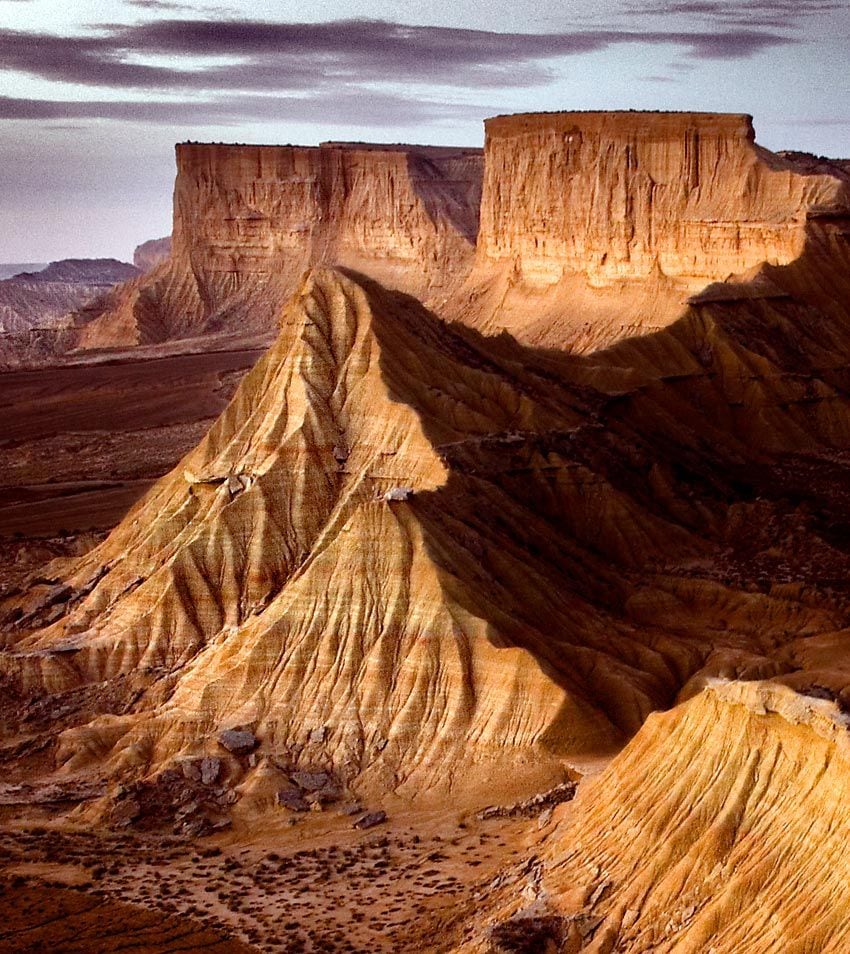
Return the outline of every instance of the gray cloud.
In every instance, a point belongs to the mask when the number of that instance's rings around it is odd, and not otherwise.
[[[500,33],[466,29],[404,25],[382,21],[349,20],[320,23],[273,23],[253,20],[165,19],[131,25],[103,25],[95,32],[72,38],[0,28],[0,68],[52,80],[115,89],[238,91],[297,91],[332,85],[395,82],[432,84],[457,87],[510,88],[540,86],[550,81],[553,60],[629,44],[677,46],[692,60],[744,59],[765,50],[798,42],[796,38],[761,29],[684,31],[586,30],[546,34]],[[191,67],[192,58],[214,56],[233,60],[232,65]],[[143,60],[164,54],[187,66],[150,65]]]
[[[641,17],[686,18],[722,26],[791,29],[801,21],[835,11],[848,9],[848,0],[743,0],[656,0],[644,3],[630,3],[626,9],[627,15]]]
[[[203,14],[231,14],[235,12],[232,8],[215,5],[190,3],[179,0],[124,0],[126,5],[147,11],[157,12],[162,11],[170,12],[179,11]]]
[[[171,126],[196,127],[212,125],[235,126],[249,121],[314,123],[318,125],[340,124],[369,127],[389,127],[407,123],[427,123],[463,119],[479,119],[500,109],[495,105],[473,107],[420,98],[416,99],[374,91],[368,97],[359,91],[325,91],[299,97],[249,95],[236,95],[227,98],[173,101],[69,101],[0,97],[0,121],[39,121],[97,119]]]

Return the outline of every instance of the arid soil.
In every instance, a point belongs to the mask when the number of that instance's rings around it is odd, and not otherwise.
[[[1,830],[0,952],[56,950],[89,954],[132,948],[151,952],[184,950],[314,952],[449,951],[477,929],[473,914],[501,867],[528,864],[538,848],[540,816],[479,820],[473,815],[440,812],[403,814],[369,831],[353,831],[349,817],[332,812],[287,819],[283,809],[279,819],[264,819],[263,829],[196,841],[128,835],[112,836],[44,827],[36,829],[8,825]]]
[[[226,404],[245,371],[256,361],[262,351],[242,348],[194,354],[153,355],[139,360],[126,355],[95,363],[91,360],[0,374],[0,411],[4,418],[0,448],[0,541],[18,537],[50,537],[83,531],[101,531],[111,528],[151,484],[197,443]]]

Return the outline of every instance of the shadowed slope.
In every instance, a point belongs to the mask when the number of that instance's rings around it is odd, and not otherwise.
[[[795,663],[778,649],[815,634],[827,638],[847,624],[846,599],[825,586],[812,557],[850,567],[847,553],[826,541],[816,522],[848,482],[843,464],[829,488],[810,489],[812,515],[787,497],[795,461],[850,440],[846,400],[819,383],[814,395],[724,329],[721,319],[695,310],[671,330],[632,345],[647,350],[640,377],[610,354],[580,360],[444,324],[415,302],[357,276],[318,270],[283,311],[279,340],[248,376],[206,439],[134,509],[103,545],[75,564],[55,564],[17,605],[18,624],[3,666],[17,693],[67,692],[106,680],[135,695],[125,715],[100,717],[63,733],[56,754],[65,774],[110,761],[112,772],[147,775],[182,754],[215,750],[214,735],[226,725],[250,724],[267,750],[295,760],[329,759],[362,784],[403,791],[476,785],[502,758],[510,760],[518,786],[556,775],[561,760],[613,747],[700,671],[770,676],[794,671]],[[764,586],[757,582],[770,560],[787,564],[787,580]],[[712,328],[712,367],[696,360]],[[762,372],[744,391],[740,414],[734,408],[753,365]]]

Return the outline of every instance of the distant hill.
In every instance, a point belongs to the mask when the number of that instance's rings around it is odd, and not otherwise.
[[[162,238],[149,240],[137,246],[134,252],[134,266],[143,271],[148,271],[167,259],[171,250],[171,237],[167,236]]]
[[[139,274],[139,270],[133,265],[111,258],[102,259],[65,259],[53,262],[45,267],[34,270],[17,273],[8,280],[18,283],[56,283],[92,285],[106,287],[134,278]]]
[[[0,280],[4,280],[23,272],[37,272],[47,267],[47,263],[0,263]]]
[[[64,317],[88,304],[114,286],[139,275],[139,270],[132,265],[113,259],[67,259],[51,263],[43,268],[38,265],[6,266],[25,270],[0,281],[0,334],[27,332],[35,328],[51,327]]]

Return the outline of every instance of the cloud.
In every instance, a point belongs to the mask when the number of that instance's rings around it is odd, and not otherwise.
[[[233,13],[232,8],[213,5],[197,4],[180,0],[124,0],[125,5],[148,11],[163,12],[179,11],[205,14],[216,13],[214,14]]]
[[[802,20],[849,8],[847,0],[743,0],[656,0],[651,2],[629,3],[625,10],[630,17],[653,18],[685,18],[723,26],[791,29]]]
[[[303,96],[238,95],[220,99],[131,101],[124,100],[72,101],[0,97],[0,121],[109,120],[191,128],[211,125],[234,126],[248,121],[313,123],[324,126],[336,123],[348,126],[389,127],[412,123],[430,123],[470,118],[478,120],[499,111],[498,105],[471,106],[421,98],[413,99],[404,96],[374,91],[365,97],[361,91],[323,91]]]
[[[25,73],[50,80],[112,89],[239,91],[291,91],[381,83],[417,83],[464,88],[512,88],[542,86],[550,81],[555,60],[631,44],[678,47],[692,60],[726,60],[747,58],[765,50],[799,42],[797,38],[764,29],[718,30],[582,30],[546,34],[502,33],[445,27],[411,26],[383,21],[352,20],[317,23],[279,23],[242,19],[161,19],[130,25],[103,25],[96,31],[72,38],[0,28],[0,69]],[[149,60],[165,56],[175,65],[160,65]],[[207,65],[210,57],[226,61],[227,65]]]

